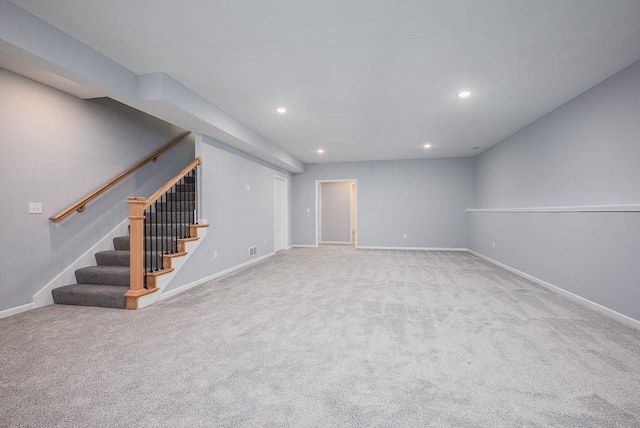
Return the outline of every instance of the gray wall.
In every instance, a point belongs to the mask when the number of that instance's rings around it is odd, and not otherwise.
[[[640,113],[640,63],[639,61],[481,154],[476,159],[476,208],[592,205],[597,204],[640,204]]]
[[[321,242],[338,242],[347,243],[351,241],[350,224],[350,188],[351,186],[349,182],[330,182],[326,183],[322,183],[320,188],[321,222]]]
[[[465,248],[467,243],[465,210],[473,205],[474,198],[473,183],[473,158],[445,159],[359,162],[307,165],[305,173],[293,176],[293,226],[292,245],[315,245],[315,180],[348,179],[357,179],[357,211],[358,246],[401,247],[432,247]],[[406,232],[407,238],[402,237]]]
[[[274,174],[287,178],[287,186],[288,200],[291,200],[291,178],[289,173],[210,138],[205,136],[197,136],[196,153],[202,157],[202,217],[206,219],[210,225],[207,236],[169,286],[167,291],[175,289],[248,262],[255,258],[273,253],[274,219]],[[253,258],[248,258],[248,249],[253,246],[258,246],[258,254]],[[219,257],[213,258],[216,250]],[[285,247],[290,246],[287,239]],[[286,236],[291,236],[289,229]],[[248,184],[251,190],[246,190]]]
[[[128,208],[125,201],[128,196],[148,196],[194,158],[193,140],[185,142],[146,167],[88,206],[84,213],[73,215],[62,223],[52,224],[48,218],[165,144],[182,130],[108,99],[84,101],[4,70],[0,69],[0,115],[2,122],[0,129],[0,193],[2,197],[0,231],[0,311],[33,302],[34,294],[128,216]],[[30,215],[27,211],[29,202],[43,202],[43,215]]]
[[[480,155],[476,159],[476,202],[478,208],[556,207],[625,204],[640,204],[640,63],[635,63]],[[469,228],[469,248],[545,281],[631,317],[640,320],[640,212],[603,212],[523,213],[473,212],[468,214]]]

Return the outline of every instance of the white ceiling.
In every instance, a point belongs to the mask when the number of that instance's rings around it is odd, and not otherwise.
[[[640,1],[634,0],[289,0],[106,0],[11,0],[19,6],[136,73],[166,73],[305,163],[320,162],[472,156],[496,143],[640,58]],[[474,92],[471,98],[462,101],[454,95],[465,88]],[[276,115],[273,108],[282,105],[290,110],[285,116]],[[421,147],[427,141],[434,145],[429,151]],[[315,152],[320,147],[326,150],[321,156]]]

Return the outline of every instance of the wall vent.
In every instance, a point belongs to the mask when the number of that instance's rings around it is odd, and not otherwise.
[[[258,251],[258,247],[256,246],[249,248],[249,257],[253,257],[253,256],[257,255]]]

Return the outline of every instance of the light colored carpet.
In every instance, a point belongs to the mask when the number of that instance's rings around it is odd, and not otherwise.
[[[63,306],[52,306],[0,320],[0,427],[277,427],[354,427],[367,426],[422,427],[640,427],[640,332],[587,309],[567,299],[465,253],[358,250],[349,247],[329,246],[318,249],[287,250],[264,262],[140,311]]]

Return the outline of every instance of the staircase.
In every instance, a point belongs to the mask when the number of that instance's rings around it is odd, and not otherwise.
[[[202,225],[195,225],[196,181],[195,176],[184,176],[165,193],[152,203],[145,211],[143,242],[144,284],[148,292],[157,291],[157,276],[172,272],[172,259],[187,256],[185,244],[190,241],[197,240],[198,228]],[[131,272],[130,268],[131,258],[131,243],[130,236],[121,236],[113,239],[113,250],[99,252],[95,254],[97,266],[84,267],[76,270],[75,275],[77,283],[60,287],[52,290],[53,301],[57,304],[127,309],[127,299],[124,294],[130,290]]]
[[[104,307],[111,308],[125,308],[126,299],[124,295],[129,289],[130,274],[129,263],[130,259],[129,244],[129,236],[114,237],[114,250],[99,252],[95,254],[97,266],[85,267],[75,271],[77,284],[68,285],[52,290],[53,301],[57,304]]]

